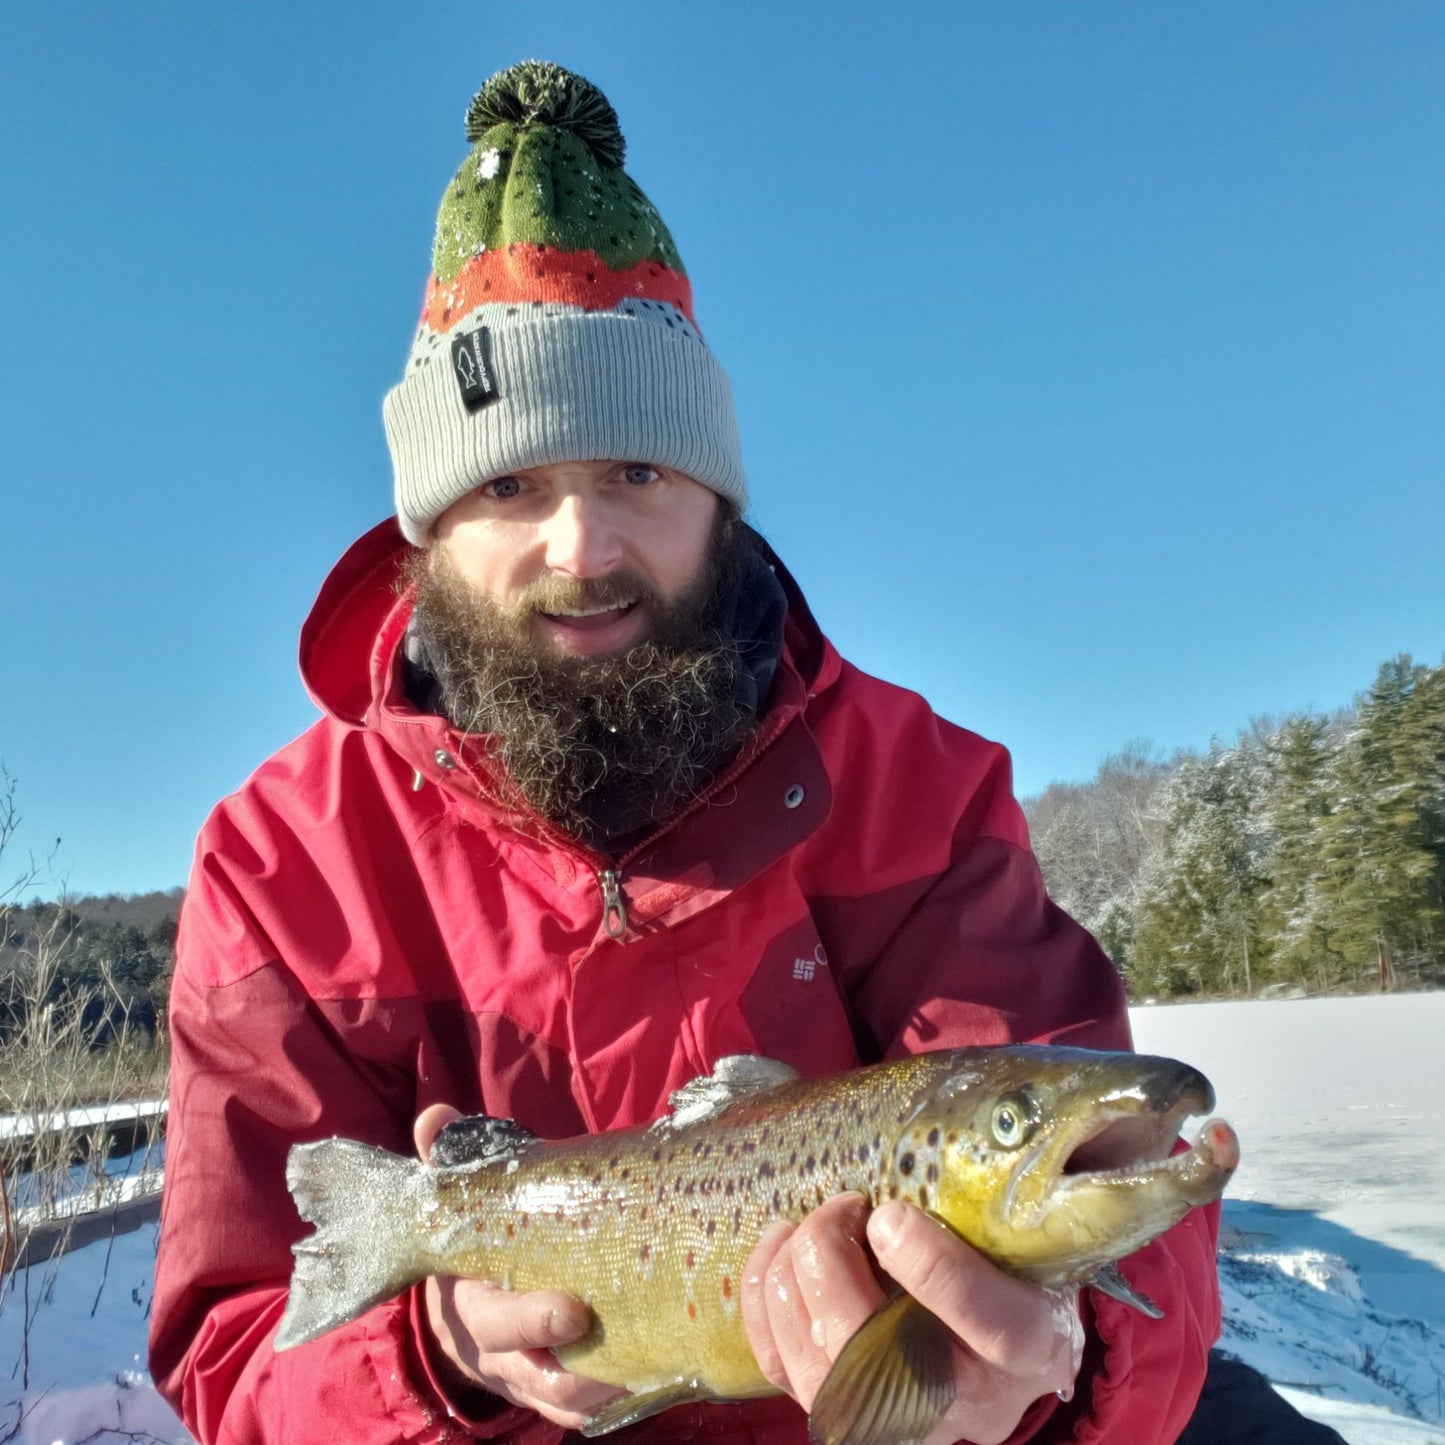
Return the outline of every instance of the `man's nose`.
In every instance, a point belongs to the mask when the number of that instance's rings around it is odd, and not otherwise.
[[[561,498],[544,525],[545,562],[549,570],[581,578],[602,576],[614,569],[622,559],[621,538],[605,507],[594,499],[577,494],[571,494]]]

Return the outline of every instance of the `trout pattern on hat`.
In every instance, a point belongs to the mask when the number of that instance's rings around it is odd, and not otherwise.
[[[465,122],[471,150],[442,198],[423,312],[403,380],[387,396],[383,413],[394,464],[398,515],[408,540],[424,546],[432,523],[450,504],[490,477],[550,462],[601,459],[647,461],[684,471],[745,510],[747,497],[730,384],[693,320],[691,285],[668,229],[652,204],[623,168],[625,145],[614,110],[600,90],[581,77],[547,62],[527,61],[492,77],[470,103]]]

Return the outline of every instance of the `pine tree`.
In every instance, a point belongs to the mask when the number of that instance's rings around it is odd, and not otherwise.
[[[1228,750],[1216,743],[1206,757],[1183,760],[1164,794],[1165,842],[1162,856],[1141,891],[1129,975],[1136,991],[1152,993],[1239,991],[1252,994],[1260,959],[1259,898],[1266,884],[1265,839],[1258,824],[1263,772],[1258,748],[1244,744]]]
[[[1443,924],[1441,862],[1445,847],[1441,820],[1445,812],[1445,694],[1437,671],[1413,664],[1407,655],[1383,664],[1338,762],[1336,808],[1317,825],[1320,885],[1338,948],[1357,982],[1373,975],[1381,988],[1393,987],[1402,968],[1415,975],[1440,962]]]
[[[1287,721],[1263,740],[1263,754],[1266,765],[1262,820],[1269,839],[1269,883],[1260,900],[1262,931],[1272,939],[1272,976],[1326,988],[1341,973],[1344,960],[1332,941],[1334,930],[1330,908],[1320,886],[1320,832],[1336,804],[1335,774],[1342,741],[1324,717],[1302,714]]]

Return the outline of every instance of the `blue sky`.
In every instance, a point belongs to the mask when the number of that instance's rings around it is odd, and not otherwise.
[[[1256,715],[1341,706],[1397,651],[1436,663],[1445,648],[1445,86],[1445,7],[1435,3],[987,4],[316,4],[9,5],[0,19],[0,320],[7,358],[0,396],[0,605],[10,657],[0,701],[0,762],[18,781],[23,828],[0,866],[0,885],[60,836],[54,878],[83,893],[183,883],[195,832],[212,804],[315,716],[295,674],[295,634],[331,562],[391,505],[379,401],[399,375],[420,308],[437,201],[463,154],[465,104],[488,74],[530,55],[560,61],[600,84],[620,113],[632,173],[666,217],[693,278],[698,320],[735,381],[757,524],[774,541],[845,656],[925,694],[943,714],[1011,746],[1020,792],[1091,775],[1104,754],[1141,737],[1165,752],[1232,734]]]

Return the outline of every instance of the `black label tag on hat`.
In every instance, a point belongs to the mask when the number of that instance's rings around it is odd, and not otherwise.
[[[490,359],[489,329],[482,326],[456,336],[451,343],[452,365],[467,411],[474,411],[498,398],[500,394]]]

